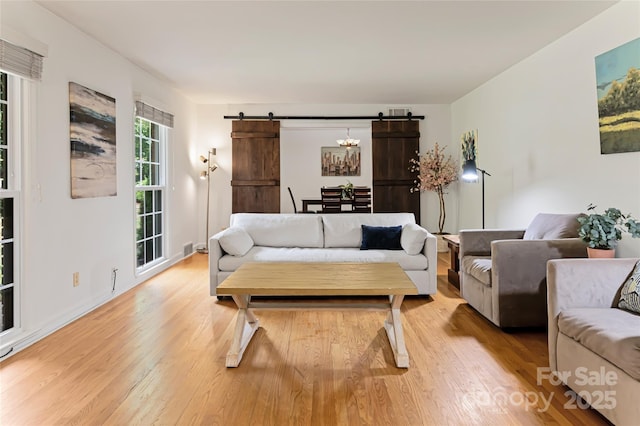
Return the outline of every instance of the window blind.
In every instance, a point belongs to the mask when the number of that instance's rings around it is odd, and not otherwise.
[[[0,39],[0,69],[9,73],[12,73],[22,77],[34,80],[41,80],[43,61],[42,56],[28,49],[15,45],[4,40]]]
[[[158,109],[146,104],[140,100],[135,102],[136,111],[136,115],[142,118],[149,120],[166,127],[173,128],[174,122],[174,116],[171,114]]]

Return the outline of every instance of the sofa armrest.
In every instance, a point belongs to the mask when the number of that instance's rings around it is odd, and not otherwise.
[[[209,239],[208,247],[209,255],[209,262],[210,284],[210,295],[215,297],[216,293],[216,288],[218,284],[219,261],[220,259],[225,253],[221,246],[220,247],[219,239],[223,234],[224,231],[220,231]]]
[[[521,240],[526,230],[481,229],[459,230],[460,250],[459,255],[460,259],[466,255],[483,256],[487,256],[491,255],[491,243],[495,240],[501,240],[514,239]]]
[[[437,283],[438,256],[437,249],[437,237],[429,232],[426,237],[422,252],[427,259],[428,263],[428,272],[430,283]],[[437,284],[434,284],[435,288],[437,288]]]
[[[493,320],[498,324],[509,326],[518,326],[522,324],[545,326],[547,316],[546,309],[547,292],[546,287],[546,266],[548,260],[553,259],[579,257],[586,257],[586,244],[577,238],[538,240],[496,240],[491,243],[492,261],[492,294]]]
[[[638,258],[626,258],[622,259],[566,259],[552,260],[547,264],[548,294],[548,334],[549,358],[551,369],[555,371],[557,367],[556,348],[558,329],[558,314],[564,310],[572,308],[592,308],[612,307],[617,299],[619,291],[628,275],[632,272]]]

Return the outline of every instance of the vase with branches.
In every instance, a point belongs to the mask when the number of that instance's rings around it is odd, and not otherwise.
[[[446,216],[446,211],[444,197],[446,188],[452,183],[458,180],[458,165],[451,155],[445,156],[443,147],[441,150],[437,142],[433,149],[427,151],[423,154],[416,152],[417,158],[410,159],[410,171],[417,173],[417,178],[415,181],[415,186],[411,188],[411,192],[420,191],[432,191],[437,192],[440,206],[438,227],[440,235],[443,233]]]

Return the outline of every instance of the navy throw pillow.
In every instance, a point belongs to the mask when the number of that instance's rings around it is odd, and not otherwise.
[[[361,225],[362,229],[362,241],[360,249],[362,250],[375,249],[402,250],[401,243],[402,226],[381,227],[373,226]]]

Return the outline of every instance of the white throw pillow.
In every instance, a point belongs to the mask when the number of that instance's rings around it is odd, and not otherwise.
[[[401,235],[401,247],[410,255],[415,255],[421,252],[428,234],[427,230],[416,224],[409,223],[409,224],[404,225]]]
[[[250,235],[243,229],[238,227],[231,227],[226,229],[218,239],[221,247],[227,253],[233,256],[243,256],[254,246],[254,242]]]

